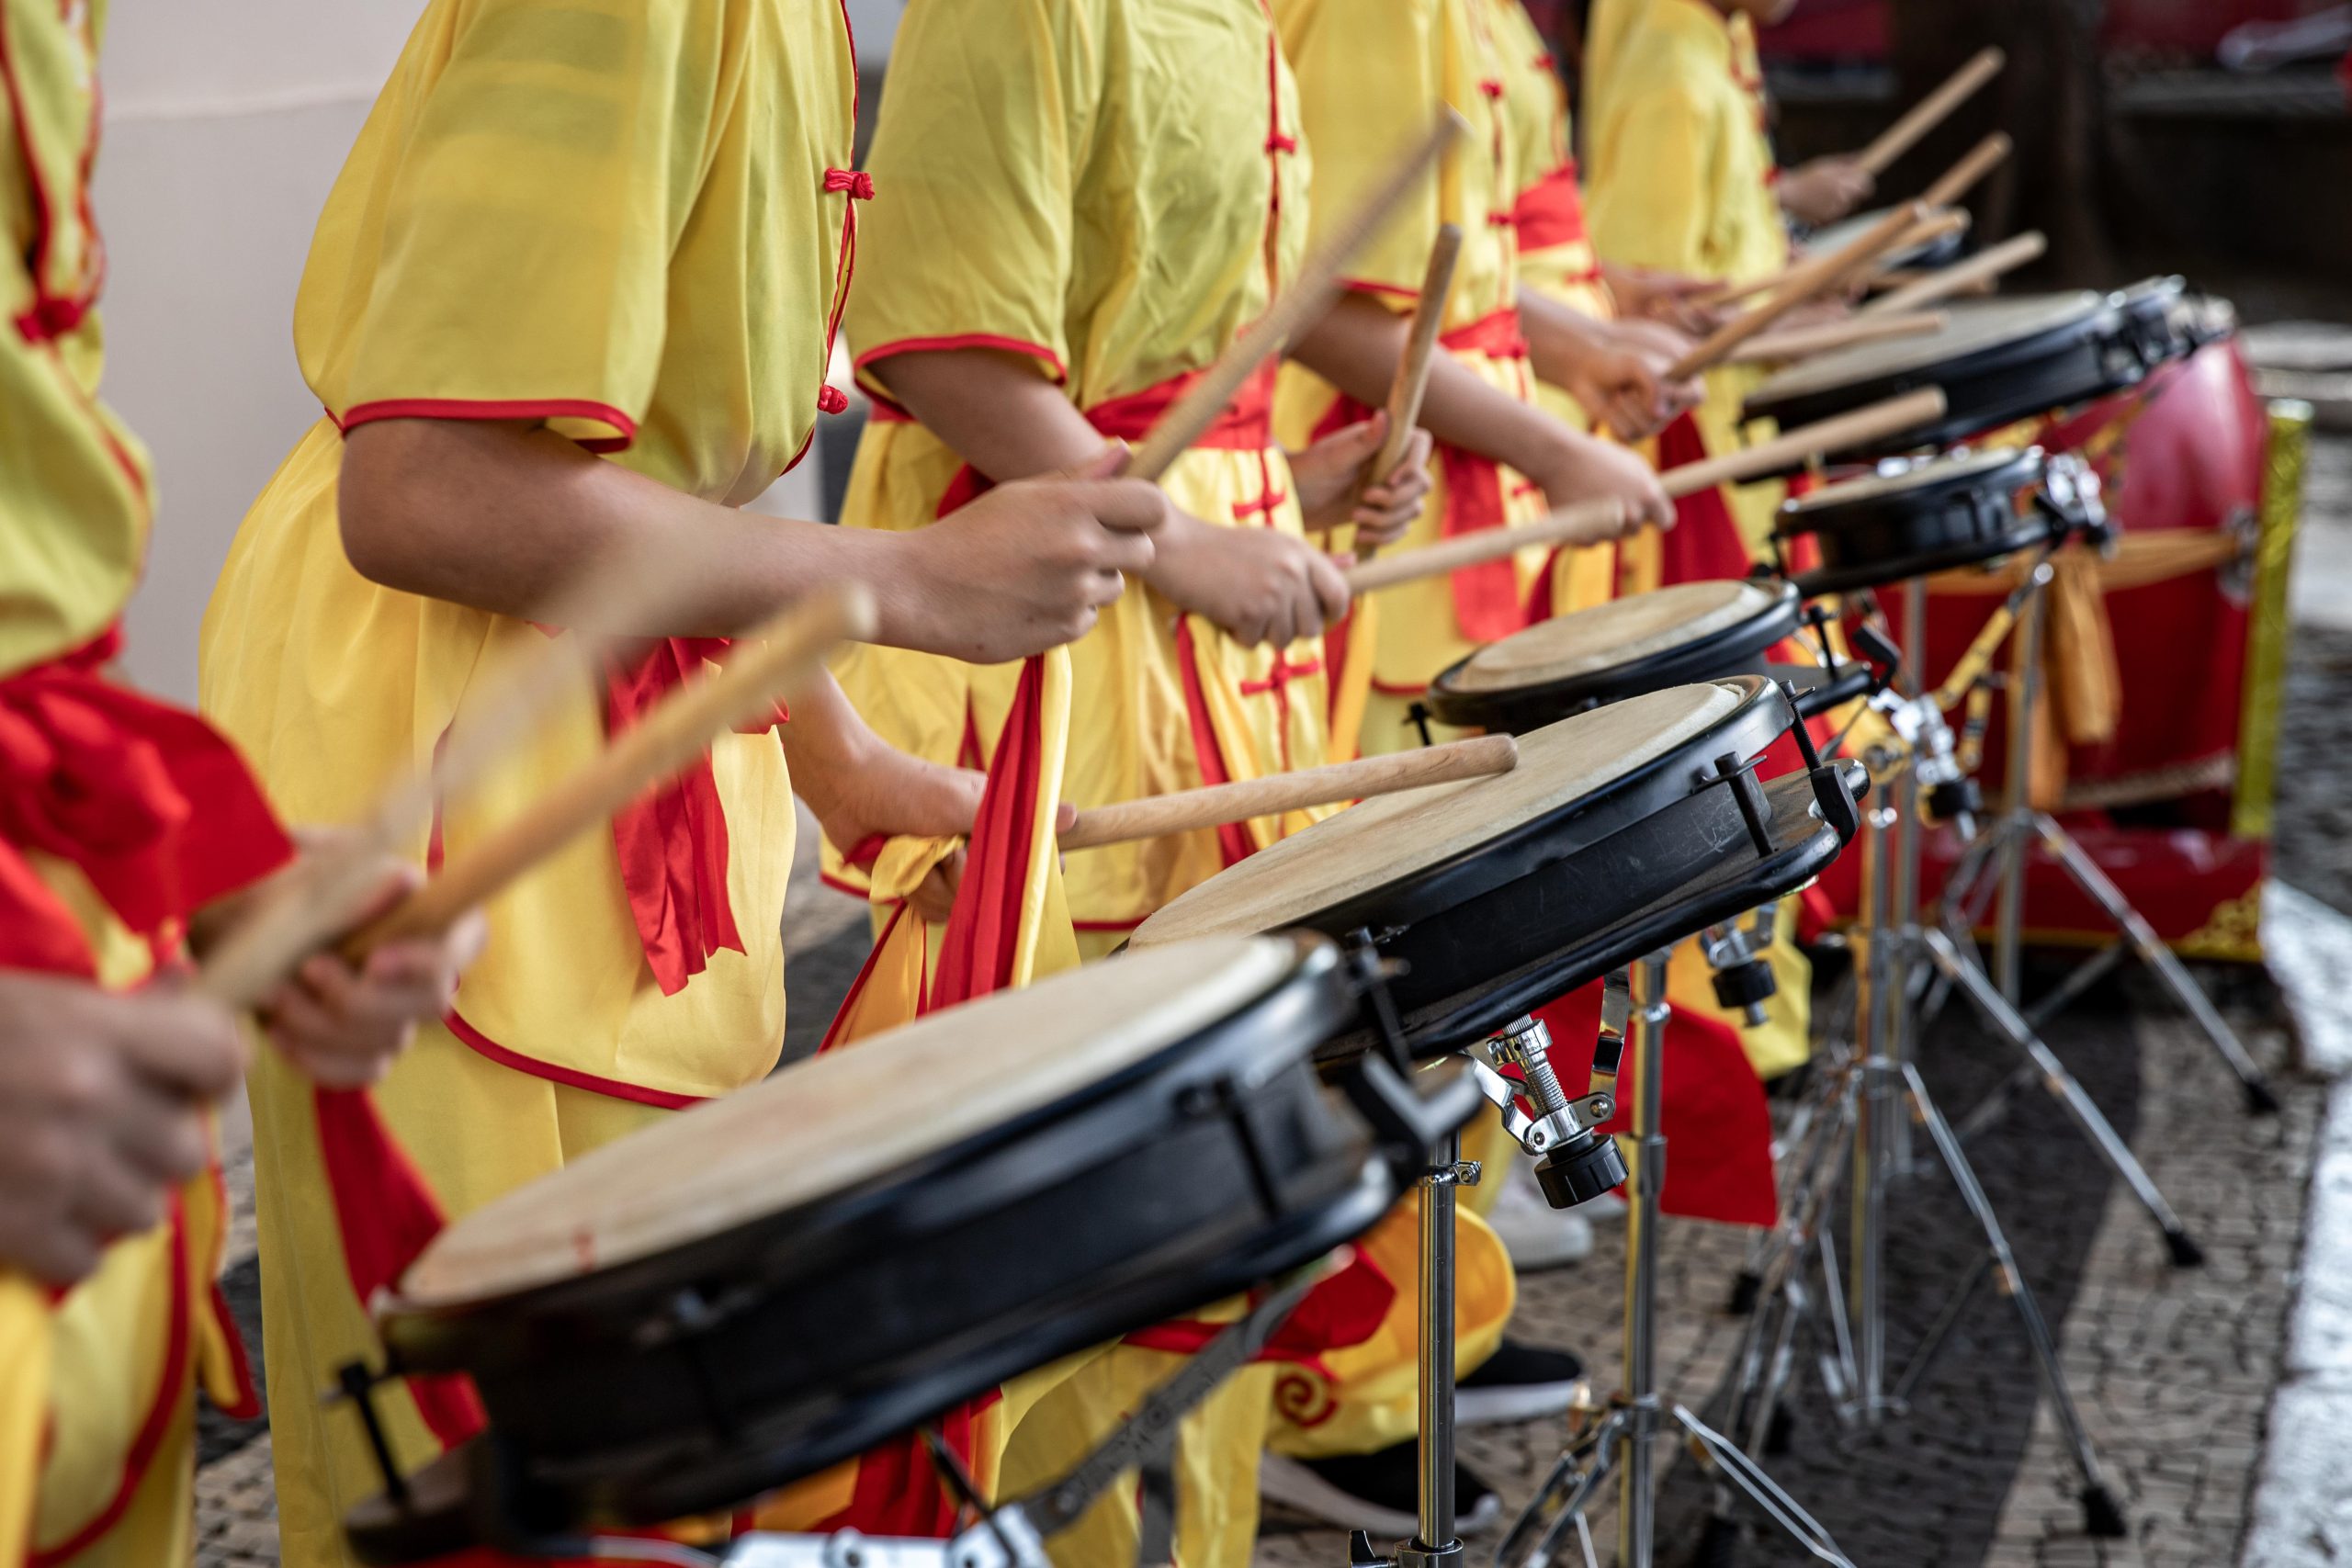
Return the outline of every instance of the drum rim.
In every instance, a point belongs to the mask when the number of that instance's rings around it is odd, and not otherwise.
[[[1735,750],[1744,759],[1761,754],[1793,722],[1786,699],[1776,685],[1759,675],[1736,675],[1697,683],[1736,687],[1741,694],[1730,710],[1682,743],[1589,793],[1521,822],[1465,850],[1364,892],[1292,918],[1286,925],[1325,931],[1417,924],[1577,854],[1705,787],[1693,778],[1692,758],[1712,759]]]
[[[1973,377],[2052,356],[2112,331],[2120,321],[2123,310],[2115,296],[2086,289],[2058,291],[2048,295],[2014,297],[2018,304],[2032,299],[2077,299],[2081,311],[2072,318],[1954,356],[1898,363],[1849,380],[1816,382],[1799,379],[1809,373],[1818,374],[1819,364],[1792,367],[1766,379],[1746,396],[1747,418],[1776,418],[1779,407],[1819,399],[1845,398],[1856,407],[1891,394],[1893,385],[1937,384]],[[1941,333],[1892,345],[1905,351],[1931,348]],[[1831,362],[1846,354],[1885,352],[1885,345],[1866,345],[1826,357]],[[1795,388],[1775,393],[1775,385],[1792,382]]]
[[[2039,477],[2048,457],[2039,446],[2003,446],[1955,449],[1894,474],[1857,474],[1782,503],[1775,517],[1775,534],[1784,537],[1799,536],[1799,532],[1784,526],[1790,519],[1850,516],[1855,509],[1883,507],[1891,509],[1939,498],[1960,490],[1991,486],[2010,468],[2030,462],[2033,478],[2007,487],[2012,494]],[[1874,482],[1883,487],[1867,493],[1840,495],[1838,491]],[[1894,485],[1888,481],[1917,481]]]
[[[1795,501],[1786,504],[1775,523],[1776,537],[1815,537],[1827,546],[1855,528],[1881,525],[1897,527],[1964,494],[1997,494],[2010,499],[2041,480],[2049,458],[2039,446],[2016,449],[2008,461],[1969,473],[1945,475],[1915,488],[1819,503],[1819,496],[1804,498],[1815,504],[1802,509]],[[2029,547],[2049,536],[2048,522],[2030,515],[2016,518],[1998,533],[1896,558],[1827,562],[1814,570],[1794,574],[1791,580],[1805,597],[1886,586],[1939,572],[1992,561]],[[1923,466],[1922,471],[1952,459],[1947,457]]]
[[[879,1218],[952,1169],[989,1156],[1052,1125],[1074,1119],[1164,1076],[1184,1060],[1212,1055],[1241,1024],[1291,996],[1310,1003],[1309,991],[1339,985],[1340,956],[1334,942],[1311,931],[1283,931],[1257,936],[1291,945],[1289,963],[1238,1009],[1158,1047],[1112,1074],[955,1143],[930,1147],[920,1157],[880,1177],[786,1209],[773,1210],[636,1258],[497,1295],[420,1304],[393,1296],[378,1314],[379,1334],[403,1362],[428,1371],[530,1364],[539,1359],[527,1353],[490,1363],[471,1359],[472,1349],[491,1348],[513,1325],[608,1311],[620,1300],[650,1297],[673,1288],[677,1276],[707,1277],[704,1260],[777,1253],[787,1239],[814,1253],[847,1234],[873,1235]],[[808,1271],[806,1268],[719,1270],[746,1284],[777,1287]],[[1312,1057],[1311,1041],[1267,1067]],[[466,1367],[451,1359],[451,1352],[469,1357]]]
[[[1515,734],[1599,706],[1674,686],[1729,678],[1721,669],[1761,653],[1794,634],[1803,620],[1804,599],[1789,582],[1770,579],[1735,579],[1771,592],[1773,601],[1745,621],[1684,644],[1592,671],[1516,686],[1463,691],[1453,682],[1478,655],[1475,652],[1449,666],[1430,682],[1424,696],[1433,716],[1447,723],[1499,726]]]

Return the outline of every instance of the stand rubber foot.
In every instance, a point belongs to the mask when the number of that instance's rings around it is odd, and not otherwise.
[[[2246,1111],[2251,1115],[2265,1116],[2278,1113],[2280,1109],[2280,1101],[2266,1081],[2256,1080],[2244,1085],[2244,1101]]]
[[[1736,1276],[1726,1303],[1725,1311],[1732,1316],[1745,1317],[1752,1314],[1759,1300],[1762,1280],[1760,1275],[1753,1269],[1743,1269]]]
[[[2165,1232],[2165,1242],[2171,1264],[2176,1268],[2191,1269],[2199,1267],[2204,1263],[2206,1255],[2200,1246],[2185,1231]]]
[[[1784,1455],[1790,1450],[1795,1424],[1792,1411],[1785,1404],[1775,1408],[1768,1425],[1765,1438],[1764,1450],[1767,1455],[1776,1457]]]
[[[2083,1489],[2079,1496],[2083,1506],[2086,1535],[2097,1539],[2122,1539],[2129,1534],[2128,1523],[2121,1506],[2110,1490],[2105,1484],[2092,1484]]]
[[[1351,1531],[1349,1540],[1349,1561],[1351,1568],[1386,1568],[1388,1561],[1378,1552],[1374,1546],[1368,1532],[1362,1530]]]
[[[1706,1520],[1689,1560],[1691,1568],[1734,1568],[1737,1561],[1741,1532],[1736,1518],[1725,1516],[1711,1516]]]

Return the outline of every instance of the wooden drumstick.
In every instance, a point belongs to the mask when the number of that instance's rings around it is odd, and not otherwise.
[[[1883,172],[1997,74],[2006,65],[2006,53],[1995,46],[1981,51],[1857,154],[1854,162],[1874,177]]]
[[[390,941],[439,932],[639,796],[662,784],[733,728],[763,714],[821,670],[825,657],[842,642],[871,637],[876,618],[870,591],[852,582],[816,592],[741,639],[718,670],[682,688],[613,741],[595,760],[563,781],[530,808],[449,859],[435,876],[393,909],[345,940],[340,951],[355,960]]]
[[[2007,158],[2013,150],[2013,141],[2003,131],[1989,135],[1928,187],[1919,199],[1932,208],[1952,207]]]
[[[1928,387],[1785,433],[1758,445],[1669,470],[1659,477],[1668,494],[1678,499],[1723,484],[1746,482],[1789,471],[1819,456],[1903,433],[1942,417],[1947,410],[1946,393],[1939,387]]]
[[[1945,393],[1932,386],[1808,425],[1738,451],[1668,470],[1658,477],[1668,498],[1679,500],[1724,484],[1739,483],[1787,472],[1821,455],[1899,434],[1940,417],[1946,411]],[[1622,526],[1626,513],[1621,501],[1576,503],[1523,526],[1486,529],[1350,569],[1346,574],[1351,594],[1363,594],[1500,559],[1521,549],[1577,542],[1612,522]]]
[[[252,899],[232,926],[207,939],[196,984],[207,995],[240,1010],[256,1004],[300,964],[360,919],[382,893],[385,858],[421,838],[438,803],[462,795],[528,738],[563,698],[590,688],[616,638],[668,623],[713,565],[688,539],[669,539],[657,549],[622,551],[580,573],[542,617],[544,624],[570,628],[564,636],[531,637],[503,658],[491,657],[429,762],[390,781],[346,834],[313,850]]]
[[[1150,839],[1453,782],[1510,773],[1518,763],[1517,743],[1509,735],[1491,735],[1416,750],[1129,801],[1080,812],[1073,825],[1057,835],[1064,851]]]
[[[1867,316],[1890,316],[1909,312],[1985,285],[2041,257],[2046,250],[2045,237],[2039,231],[2025,232],[1951,266],[1936,271],[1868,302],[1860,310]]]
[[[1921,251],[1947,238],[1964,233],[1971,225],[1971,218],[1965,210],[1947,209],[1934,211],[1906,231],[1889,250],[1889,254]],[[1887,269],[1888,263],[1883,258],[1864,270],[1873,277]]]
[[[1345,576],[1352,596],[1455,571],[1503,558],[1523,549],[1575,543],[1612,526],[1622,527],[1626,511],[1622,502],[1612,499],[1575,504],[1522,525],[1485,529],[1348,568]]]
[[[1924,208],[1914,204],[1892,209],[1855,243],[1823,257],[1810,259],[1791,271],[1759,304],[1725,323],[1683,356],[1665,375],[1668,381],[1684,380],[1712,367],[1798,306],[1835,290],[1889,251],[1927,217]]]
[[[1860,315],[1815,326],[1788,329],[1754,338],[1732,355],[1730,363],[1765,363],[1792,361],[1863,344],[1932,334],[1943,329],[1949,319],[1939,312]]]
[[[1417,424],[1463,241],[1463,231],[1457,224],[1442,224],[1433,244],[1408,331],[1406,348],[1397,367],[1386,402],[1387,430],[1380,449],[1366,472],[1366,488],[1382,483],[1401,459]],[[1357,549],[1358,560],[1371,560],[1378,547],[1367,545]]]
[[[1307,259],[1296,279],[1167,411],[1134,449],[1122,471],[1125,476],[1157,481],[1221,413],[1249,378],[1298,333],[1318,320],[1339,298],[1340,270],[1397,209],[1467,123],[1450,108],[1361,206],[1332,231],[1324,245]]]

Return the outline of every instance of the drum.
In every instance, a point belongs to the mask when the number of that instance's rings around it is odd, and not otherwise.
[[[1939,268],[1959,259],[1966,246],[1967,231],[1964,228],[1919,244],[1896,248],[1885,254],[1880,264],[1890,268]],[[1809,255],[1822,256],[1850,245],[1884,221],[1893,209],[1882,209],[1858,214],[1811,231],[1804,235],[1804,247]]]
[[[1830,863],[1857,825],[1850,783],[1837,768],[1820,765],[1781,689],[1749,674],[1646,694],[1521,734],[1518,767],[1506,774],[1368,800],[1272,845],[1181,896],[1143,923],[1130,941],[1139,950],[1203,938],[1302,927],[1329,934],[1365,933],[1392,965],[1390,987],[1409,1050],[1422,1057],[1456,1051],[1591,979],[1798,888]],[[1809,771],[1763,783],[1753,761],[1793,728]],[[1327,1057],[1363,1048],[1363,1035],[1351,1032],[1326,1043]]]
[[[1455,1078],[1421,1101],[1380,1052],[1329,1084],[1310,1060],[1317,1044],[1355,1025],[1366,966],[1311,935],[1162,945],[952,1009],[678,1114],[459,1219],[417,1259],[379,1321],[395,1372],[469,1374],[489,1416],[488,1433],[346,1521],[353,1545],[371,1562],[415,1562],[481,1540],[487,1521],[526,1540],[725,1509],[850,1457],[1026,1370],[1241,1292],[1313,1260],[1372,1226],[1479,1101],[1475,1086]]]
[[[1438,675],[1424,699],[1433,715],[1445,723],[1517,734],[1610,702],[1697,681],[1766,671],[1766,654],[1796,631],[1803,611],[1801,596],[1788,584],[1742,580],[1713,580],[1680,583],[1555,617],[1477,650]]]
[[[1948,306],[1950,322],[1943,331],[1921,337],[1867,344],[1814,358],[1773,376],[1749,395],[1745,407],[1748,419],[1770,418],[1788,427],[1809,423],[1932,385],[1945,391],[1948,412],[1942,420],[1891,438],[1891,453],[1950,446],[1972,434],[2079,405],[2135,386],[2161,365],[2181,358],[2194,347],[2185,288],[2169,278],[2109,296],[2087,291],[2008,298]]]
[[[1835,483],[1783,504],[1775,530],[1783,538],[1809,536],[1817,544],[1821,565],[1795,578],[1795,590],[1806,596],[1893,584],[1947,570],[1989,561],[2052,540],[2067,525],[2041,502],[2040,491],[2047,468],[2040,449],[2004,447],[1937,458],[1907,468]]]

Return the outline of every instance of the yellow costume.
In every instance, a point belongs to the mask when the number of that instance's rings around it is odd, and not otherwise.
[[[1501,111],[1503,57],[1484,0],[1272,0],[1285,51],[1298,77],[1302,118],[1317,154],[1313,210],[1318,225],[1354,211],[1445,105],[1466,117],[1472,130],[1443,165],[1432,191],[1384,226],[1350,266],[1349,288],[1402,312],[1412,308],[1439,225],[1453,221],[1465,235],[1441,338],[1455,359],[1494,386],[1524,401],[1536,395],[1515,310],[1518,276],[1511,227],[1513,204],[1523,185],[1519,149]],[[1443,667],[1527,623],[1527,599],[1545,559],[1542,551],[1525,551],[1514,559],[1383,592],[1371,695],[1363,727],[1362,750],[1369,753],[1399,750],[1419,740],[1406,716],[1411,703]],[[1523,476],[1455,449],[1441,446],[1425,509],[1397,548],[1415,548],[1465,531],[1529,522],[1546,511],[1543,494]],[[1277,429],[1293,447],[1356,412],[1320,378],[1294,365],[1283,369],[1277,402]]]
[[[1596,0],[1587,58],[1589,212],[1594,241],[1608,259],[1694,276],[1740,283],[1772,275],[1787,264],[1789,243],[1773,188],[1778,175],[1769,141],[1752,27],[1745,15],[1727,18],[1705,0]],[[1770,953],[1779,986],[1766,1025],[1739,1032],[1751,1060],[1768,1078],[1789,1071],[1809,1056],[1809,965],[1793,942],[1795,908],[1785,905]],[[1724,452],[1742,444],[1741,403],[1758,378],[1752,367],[1730,367],[1708,374],[1705,400],[1692,416],[1706,451]],[[1770,558],[1765,542],[1782,492],[1779,484],[1759,484],[1725,492],[1745,551],[1752,558]],[[1668,976],[1671,1004],[1719,1018],[1708,971],[1694,943],[1674,954]],[[1630,543],[1622,550],[1621,592],[1659,587],[1660,541],[1654,535]],[[1737,564],[1724,561],[1712,574],[1735,575]]]
[[[894,47],[890,81],[870,162],[882,194],[869,216],[865,273],[846,323],[860,370],[916,349],[994,348],[1032,363],[1107,435],[1139,436],[1179,389],[1264,309],[1302,253],[1306,170],[1291,81],[1255,0],[1228,0],[1175,10],[1096,0],[988,14],[940,4],[912,6]],[[1250,649],[1134,584],[1073,651],[1076,713],[1067,797],[1081,807],[1320,762],[1326,695],[1317,645]],[[941,761],[983,761],[992,750],[1012,673],[896,650],[858,649],[836,667],[844,688],[876,730],[904,749]],[[1071,912],[1090,953],[1104,953],[1163,902],[1311,817],[1303,814],[1226,835],[1205,830],[1075,855],[1066,871]],[[1301,530],[1293,484],[1257,386],[1162,480],[1176,505],[1213,525]],[[976,484],[956,453],[884,400],[861,446],[843,513],[852,526],[924,527]]]
[[[344,431],[382,418],[535,420],[637,472],[713,502],[747,502],[807,449],[853,254],[854,207],[872,187],[851,169],[856,67],[839,0],[431,0],[328,198],[297,301],[296,349],[308,383],[327,412],[283,465],[242,525],[202,629],[204,705],[252,754],[278,800],[307,819],[348,820],[387,775],[424,760],[465,704],[484,658],[545,634],[529,624],[379,587],[354,571],[338,543],[337,481]],[[647,880],[605,835],[581,840],[489,907],[490,946],[464,980],[445,1027],[427,1029],[376,1093],[383,1114],[449,1213],[458,1214],[675,1107],[753,1082],[774,1065],[785,1022],[779,922],[795,829],[788,782],[775,739],[733,736],[716,746],[691,869]],[[332,1200],[309,1089],[266,1058],[251,1082],[281,1538],[289,1568],[348,1561],[338,1517],[379,1486],[355,1419],[317,1404],[335,1366],[375,1348]],[[532,803],[605,746],[607,715],[585,690],[412,852],[455,851]],[[452,1434],[398,1393],[384,1407],[401,1463],[420,1463]],[[644,669],[690,676],[702,650],[657,643]]]
[[[1789,242],[1774,193],[1777,173],[1766,131],[1764,101],[1752,27],[1745,16],[1727,17],[1707,0],[1596,0],[1587,62],[1588,194],[1592,237],[1606,260],[1742,284],[1772,275],[1787,264]],[[1741,402],[1758,379],[1754,367],[1729,367],[1708,374],[1705,400],[1694,415],[1700,444],[1712,454],[1730,450],[1742,441]],[[1774,484],[1734,489],[1728,497],[1741,544],[1751,557],[1762,555],[1781,488]],[[1652,536],[1625,550],[1621,592],[1657,587],[1660,542]],[[1726,560],[1700,574],[1732,576]],[[1665,547],[1688,552],[1697,541],[1684,538]]]
[[[1114,0],[977,10],[931,0],[910,7],[899,36],[870,163],[880,192],[865,231],[867,262],[845,326],[861,373],[910,350],[996,349],[1031,363],[1107,436],[1139,437],[1175,394],[1265,309],[1303,253],[1307,167],[1292,82],[1257,0],[1173,8]],[[1074,715],[1063,795],[1081,807],[1322,761],[1326,693],[1317,644],[1250,649],[1134,582],[1070,652]],[[1016,667],[979,668],[904,651],[859,647],[835,671],[869,724],[902,749],[940,761],[981,763],[995,756]],[[1188,1564],[1247,1563],[1257,1524],[1255,1472],[1272,1372],[1261,1366],[1231,1380],[1181,1431],[1176,1448],[1179,1561]],[[1012,1385],[1002,1484],[1013,1494],[1057,1475],[1183,1359],[1168,1349],[1126,1344]],[[1073,854],[1064,871],[1069,911],[1090,956],[1106,952],[1162,903],[1319,812]],[[1161,481],[1178,507],[1214,525],[1301,531],[1297,502],[1261,381]],[[843,512],[847,525],[905,530],[928,525],[979,482],[937,435],[894,407],[867,377],[880,402],[859,451]],[[1051,1545],[1059,1562],[1133,1561],[1139,1517],[1133,1495],[1115,1491]],[[854,886],[863,875],[829,845],[828,875]]]
[[[1600,321],[1613,320],[1617,312],[1589,232],[1566,91],[1555,60],[1521,0],[1487,0],[1501,66],[1501,111],[1514,144],[1521,186],[1512,211],[1521,286]],[[1553,562],[1548,604],[1551,614],[1566,614],[1604,602],[1614,594],[1614,546],[1566,549]],[[1573,395],[1540,381],[1535,391],[1540,406],[1577,431],[1591,432],[1593,421]]]
[[[95,308],[105,266],[86,185],[97,130],[96,57],[107,6],[62,8],[51,0],[0,0],[0,220],[8,242],[0,271],[0,967],[43,971],[119,989],[144,981],[192,908],[283,859],[288,848],[230,754],[194,720],[107,682],[114,625],[137,581],[153,515],[145,452],[97,398],[103,341]],[[0,1270],[0,1568],[141,1568],[187,1561],[193,1546],[195,1388],[236,1415],[256,1415],[233,1330],[212,1291],[227,1212],[217,1171],[179,1188],[162,1225],[114,1243],[92,1276],[64,1292]],[[203,751],[216,788],[200,794],[188,776],[157,776],[158,747]],[[183,828],[214,840],[190,848]]]

